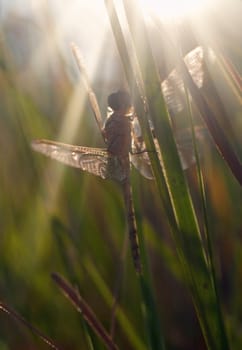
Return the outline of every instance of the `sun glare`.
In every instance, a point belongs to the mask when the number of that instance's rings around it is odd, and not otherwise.
[[[208,5],[208,0],[195,0],[197,1],[191,0],[159,0],[161,1],[153,0],[140,0],[141,3],[146,11],[155,13],[158,16],[163,20],[182,19],[182,18],[191,16],[205,9]]]

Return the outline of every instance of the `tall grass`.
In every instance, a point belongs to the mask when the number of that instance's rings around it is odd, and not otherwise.
[[[119,51],[131,89],[136,90],[136,96],[142,93],[146,107],[143,102],[144,111],[140,116],[140,121],[145,140],[148,146],[155,149],[149,127],[147,116],[152,120],[157,138],[159,142],[163,166],[161,170],[158,156],[151,153],[150,157],[159,192],[164,203],[166,212],[169,216],[170,224],[181,264],[183,268],[185,281],[190,290],[202,330],[209,349],[228,349],[228,342],[218,296],[216,291],[213,271],[207,261],[195,212],[191,200],[189,189],[182,170],[171,127],[170,119],[161,90],[161,84],[153,57],[141,11],[137,2],[123,0],[124,6],[138,64],[132,68],[137,72],[131,72],[131,60],[128,55],[121,29],[112,1],[106,1],[111,23]],[[142,82],[134,81],[138,71],[141,71]],[[136,111],[140,112],[141,106]],[[144,88],[140,92],[140,86]],[[150,112],[145,114],[145,110]],[[139,101],[141,104],[142,97]]]

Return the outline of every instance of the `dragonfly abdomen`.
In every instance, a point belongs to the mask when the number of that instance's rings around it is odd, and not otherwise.
[[[130,184],[129,178],[127,178],[122,184],[124,197],[126,214],[128,227],[129,238],[130,242],[131,252],[135,269],[138,274],[141,274],[142,270],[142,266],[140,256],[139,242],[138,241],[137,226],[135,216],[133,201],[132,196],[132,190]]]

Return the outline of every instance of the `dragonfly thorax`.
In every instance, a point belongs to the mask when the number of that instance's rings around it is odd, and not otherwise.
[[[104,127],[104,131],[107,145],[107,149],[109,153],[113,156],[123,157],[128,156],[131,149],[131,122],[129,118],[118,112],[114,112],[107,120]]]

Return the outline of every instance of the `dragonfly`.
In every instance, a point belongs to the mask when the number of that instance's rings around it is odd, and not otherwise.
[[[125,206],[125,211],[128,229],[130,244],[134,267],[137,274],[142,274],[142,268],[137,230],[130,177],[131,163],[147,179],[153,179],[153,175],[150,162],[149,155],[142,137],[138,120],[133,109],[130,96],[127,91],[122,90],[112,93],[108,98],[108,106],[112,113],[106,120],[103,127],[101,127],[100,113],[96,99],[88,81],[77,47],[73,47],[73,52],[80,68],[84,75],[86,85],[89,96],[89,100],[101,132],[106,144],[106,148],[97,148],[66,144],[54,141],[42,139],[32,140],[32,149],[65,164],[105,179],[115,180],[121,184]],[[174,70],[162,84],[163,92],[171,114],[179,111],[183,108],[182,93],[182,85]],[[195,64],[190,65],[190,73],[194,76],[197,81],[197,85],[201,84],[201,73],[197,68],[199,60],[197,59]],[[190,59],[194,63],[194,57],[199,57],[200,52],[195,51]],[[184,159],[181,159],[184,170],[188,166]],[[181,151],[182,146],[179,147]]]
[[[148,155],[143,156],[144,143],[139,141],[139,150],[137,153],[138,144],[134,132],[134,126],[137,122],[136,117],[130,111],[132,107],[130,96],[126,91],[119,91],[111,94],[108,98],[108,104],[113,112],[107,119],[102,130],[107,148],[96,148],[81,146],[70,145],[49,140],[40,139],[32,141],[32,148],[36,151],[65,164],[69,166],[74,167],[105,179],[109,179],[117,181],[121,184],[124,200],[132,255],[136,272],[141,273],[142,269],[140,259],[139,247],[132,193],[132,189],[130,183],[130,158],[137,168],[138,164],[142,164],[139,169],[143,176],[149,179],[153,179]]]

